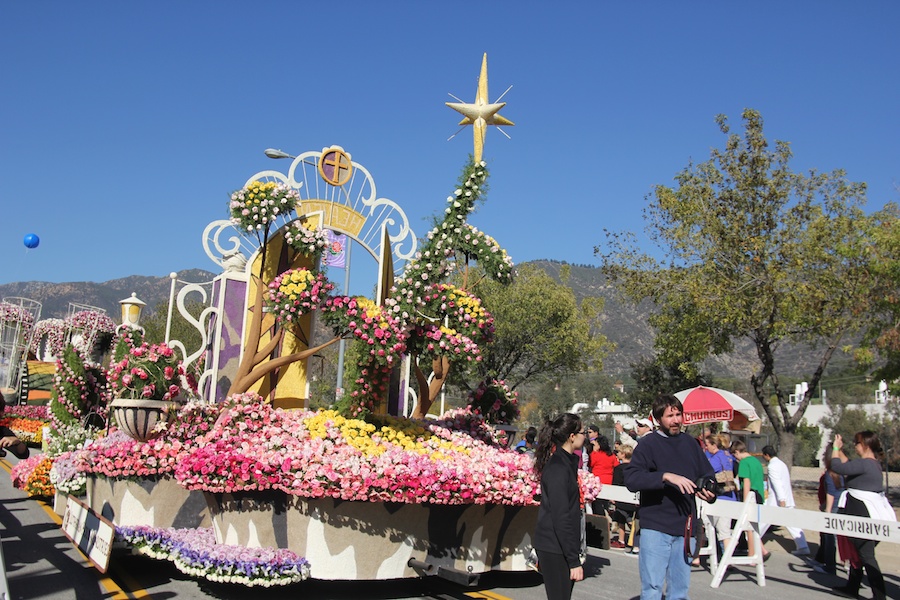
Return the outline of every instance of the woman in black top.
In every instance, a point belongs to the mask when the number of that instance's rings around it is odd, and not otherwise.
[[[880,441],[873,431],[863,431],[855,434],[854,439],[856,452],[860,457],[850,461],[842,449],[843,443],[841,434],[836,435],[832,446],[833,454],[826,451],[826,464],[830,463],[833,472],[844,477],[846,490],[838,501],[839,513],[882,520],[896,518],[892,511],[884,498],[882,480],[882,472],[880,460],[883,456],[883,451]],[[874,600],[882,600],[886,598],[886,589],[884,579],[875,556],[875,548],[879,542],[873,539],[848,538],[856,549],[861,565],[854,566],[852,559],[849,572],[847,585],[833,589],[837,592],[850,597],[858,598],[864,568],[868,576],[873,593]]]
[[[581,420],[574,414],[566,413],[551,422],[547,421],[539,433],[535,453],[534,472],[541,480],[541,501],[534,538],[534,548],[537,554],[548,600],[570,600],[574,582],[584,579],[580,556],[581,550],[582,503],[578,477],[578,457],[573,452],[582,447],[586,437]]]

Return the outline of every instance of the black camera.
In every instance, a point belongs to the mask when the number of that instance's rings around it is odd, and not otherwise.
[[[715,479],[710,477],[701,477],[696,480],[695,484],[698,492],[704,490],[712,493],[713,497],[709,502],[715,502],[716,496],[722,493],[720,487],[721,487]]]

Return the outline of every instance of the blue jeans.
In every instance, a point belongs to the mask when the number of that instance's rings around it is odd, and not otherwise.
[[[641,600],[658,600],[662,598],[663,589],[665,583],[667,600],[687,600],[691,568],[684,554],[684,537],[671,535],[654,530],[643,529],[640,533],[639,569],[641,582]]]

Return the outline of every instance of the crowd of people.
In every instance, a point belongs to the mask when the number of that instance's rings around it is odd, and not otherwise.
[[[795,507],[789,469],[770,444],[760,452],[767,466],[740,439],[732,440],[727,432],[716,433],[705,430],[697,439],[684,431],[683,406],[674,395],[662,395],[653,403],[650,418],[635,419],[636,432],[630,433],[618,422],[612,443],[595,425],[585,426],[577,415],[567,413],[545,424],[539,431],[530,429],[518,450],[535,454],[534,470],[541,482],[541,502],[533,543],[549,600],[570,600],[575,582],[584,578],[585,540],[585,510],[608,516],[617,526],[609,547],[637,554],[642,600],[687,598],[692,564],[698,565],[696,549],[690,544],[691,526],[697,522],[699,502],[748,501],[789,509]],[[838,434],[824,458],[822,510],[882,520],[897,519],[883,492],[881,462],[884,452],[875,433],[866,430],[853,436],[858,458],[851,460],[843,453],[843,440]],[[836,573],[836,555],[850,566],[847,584],[834,588],[837,593],[857,599],[865,571],[875,600],[886,598],[885,582],[875,555],[876,540],[822,534],[815,560],[829,573]],[[639,506],[598,499],[586,507],[579,485],[578,469],[590,470],[605,485],[622,485],[632,492],[640,492]],[[720,551],[730,543],[734,524],[729,518],[712,519]],[[799,556],[811,555],[803,529],[784,525],[795,544],[792,553]],[[753,535],[747,535],[747,555],[756,556]],[[759,554],[765,562],[771,555],[763,545]],[[759,537],[764,535],[771,526],[759,523]]]

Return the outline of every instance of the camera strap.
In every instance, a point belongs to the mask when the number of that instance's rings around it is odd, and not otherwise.
[[[699,513],[699,504],[694,500],[692,512],[688,516],[685,524],[684,537],[684,553],[688,563],[699,557],[701,551],[706,545],[706,539],[705,526],[702,518]],[[695,540],[694,549],[691,548],[691,539]]]

